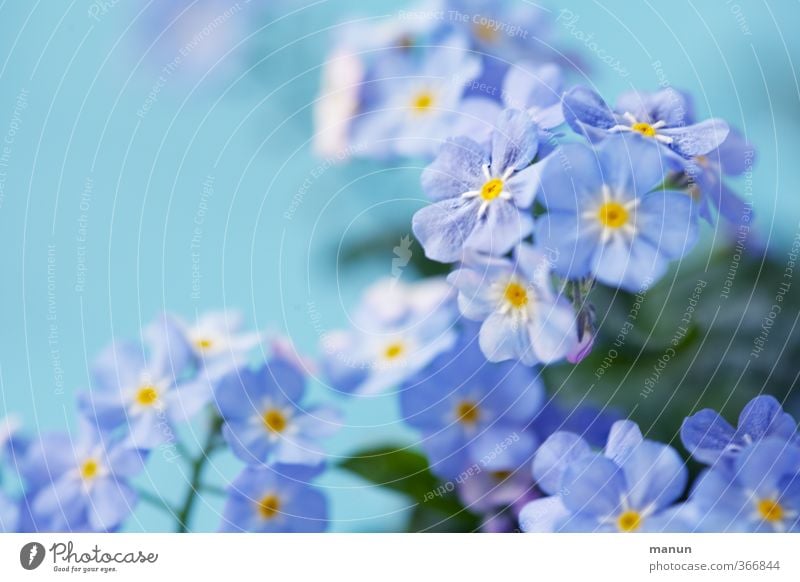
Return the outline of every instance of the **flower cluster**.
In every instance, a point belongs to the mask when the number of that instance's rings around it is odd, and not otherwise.
[[[741,411],[738,428],[734,429],[716,412],[706,409],[686,419],[681,430],[682,443],[696,460],[708,465],[691,489],[687,501],[679,502],[686,488],[688,471],[684,462],[672,447],[643,438],[638,426],[628,420],[614,423],[604,449],[598,452],[576,433],[560,431],[550,436],[537,451],[532,466],[533,478],[547,497],[530,502],[520,511],[520,525],[525,532],[579,531],[634,532],[638,531],[775,532],[800,531],[800,498],[796,489],[800,479],[800,438],[796,421],[782,410],[780,403],[770,396],[758,396]]]
[[[10,462],[18,471],[23,489],[15,498],[0,492],[0,525],[4,531],[117,531],[142,498],[167,511],[180,531],[188,531],[194,497],[210,491],[202,480],[202,470],[212,454],[226,446],[248,466],[229,484],[221,529],[225,531],[323,531],[327,522],[327,501],[310,483],[325,467],[320,440],[340,427],[339,412],[327,406],[304,406],[306,377],[302,363],[286,340],[273,337],[270,359],[252,368],[252,352],[268,340],[262,334],[243,331],[241,317],[232,311],[202,315],[192,325],[171,316],[162,316],[142,331],[143,344],[118,341],[102,352],[91,366],[90,389],[78,395],[79,426],[77,431],[48,433],[31,438],[22,437],[15,422],[5,421],[0,426],[0,460]],[[178,436],[181,428],[206,408],[211,416],[206,443],[195,457],[182,459],[191,463],[186,497],[177,505],[139,487],[136,479],[155,450],[174,461],[190,455]]]

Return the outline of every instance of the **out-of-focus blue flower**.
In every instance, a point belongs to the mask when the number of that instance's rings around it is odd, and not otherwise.
[[[516,359],[528,365],[553,362],[564,358],[573,348],[577,340],[577,331],[574,312],[568,302],[554,292],[552,287],[549,258],[526,243],[516,248],[514,261],[503,258],[478,257],[469,261],[447,278],[459,291],[458,302],[461,313],[469,319],[483,322],[480,331],[480,346],[487,359],[494,362]]]
[[[544,441],[556,432],[568,432],[580,434],[581,438],[593,447],[600,448],[604,447],[609,438],[610,431],[615,422],[622,420],[622,415],[618,410],[606,408],[599,408],[593,405],[581,403],[573,405],[560,402],[552,397],[543,407],[534,422],[534,429],[540,440]]]
[[[694,123],[691,103],[686,95],[670,87],[653,93],[632,91],[621,94],[613,111],[597,93],[588,87],[578,86],[566,92],[563,99],[564,116],[569,125],[577,132],[583,134],[593,142],[617,133],[630,133],[662,144],[686,159],[707,154],[724,142],[729,132],[728,124],[717,118]]]
[[[272,466],[248,467],[238,476],[228,488],[229,494],[223,513],[223,522],[220,528],[222,532],[266,532],[315,533],[324,531],[327,527],[328,511],[326,497],[309,483],[323,469],[279,464]]]
[[[661,531],[684,528],[685,524],[679,519],[676,508],[671,506],[682,494],[687,482],[687,471],[679,455],[669,446],[642,439],[638,426],[628,421],[620,421],[613,426],[603,455],[594,453],[579,435],[568,433],[555,433],[539,449],[534,460],[533,472],[539,487],[552,496],[529,503],[520,514],[520,527],[527,532],[618,532]]]
[[[296,366],[282,359],[273,359],[256,370],[244,368],[223,377],[218,383],[215,390],[216,403],[224,420],[223,435],[235,454],[247,463],[254,464],[265,462],[308,464],[319,464],[325,456],[318,440],[334,433],[340,426],[339,414],[336,410],[323,406],[304,408],[302,402],[305,392],[306,378]]]
[[[42,435],[31,443],[21,468],[29,490],[33,492],[30,500],[32,524],[37,531],[112,531],[132,512],[138,497],[128,481],[141,471],[144,465],[144,452],[131,446],[130,440],[106,439],[88,422],[83,421],[76,439],[65,433],[57,433]]]
[[[800,445],[778,437],[767,437],[746,447],[733,461],[734,468],[732,473],[715,469],[709,470],[700,477],[690,497],[688,505],[692,506],[697,523],[696,529],[714,532],[800,532]]]
[[[400,280],[388,278],[379,281],[367,290],[353,319],[354,330],[328,332],[321,343],[324,356],[322,368],[326,378],[334,389],[347,393],[374,394],[399,385],[427,365],[438,355],[452,346],[456,339],[453,327],[457,313],[454,305],[452,289],[445,280],[436,278],[407,285]]]
[[[106,349],[94,362],[91,369],[91,391],[79,395],[79,408],[89,418],[95,419],[101,430],[110,431],[126,427],[133,445],[140,448],[153,448],[174,437],[174,424],[191,418],[210,400],[210,391],[201,383],[180,384],[182,380],[194,371],[192,351],[180,329],[167,318],[163,318],[144,331],[149,346],[147,350],[134,343],[118,342]]]
[[[517,515],[525,505],[540,496],[529,472],[520,467],[506,470],[482,470],[461,480],[457,488],[457,494],[464,507],[475,513],[483,516],[481,530],[488,533],[499,533],[515,531],[518,527]]]
[[[732,222],[740,222],[747,211],[746,202],[725,183],[724,176],[738,176],[751,169],[755,158],[755,150],[739,132],[732,129],[725,140],[719,147],[705,155],[696,156],[686,162],[685,174],[689,181],[689,190],[697,200],[700,215],[710,223],[713,221],[713,211],[715,210],[725,219]]]
[[[21,424],[18,418],[14,415],[0,419],[0,462],[5,461],[6,455],[10,455],[16,447],[14,442],[20,440],[18,433]]]
[[[199,375],[211,382],[245,364],[254,349],[263,342],[262,333],[244,331],[244,321],[240,312],[230,310],[203,313],[192,325],[175,319],[175,324],[179,326],[185,337],[185,342],[189,345],[201,368]]]
[[[0,533],[8,533],[18,531],[19,515],[19,504],[15,502],[8,497],[0,490]]]
[[[528,62],[521,62],[511,67],[504,78],[498,100],[476,97],[465,98],[461,106],[461,114],[453,130],[453,136],[467,136],[480,143],[488,141],[500,115],[504,108],[525,111],[535,123],[539,145],[537,153],[538,159],[542,159],[554,149],[556,128],[564,123],[564,117],[561,99],[564,89],[563,73],[559,67],[553,64],[538,65]]]
[[[783,411],[781,405],[774,397],[767,395],[760,395],[751,400],[743,409],[738,420],[738,425],[735,429],[720,415],[714,410],[704,409],[685,419],[680,432],[682,443],[694,458],[703,463],[714,464],[722,458],[729,462],[739,455],[745,447],[764,438],[772,436],[788,439],[796,438],[797,430],[797,423],[791,415]]]
[[[450,351],[441,355],[405,385],[399,399],[404,420],[422,432],[421,445],[428,457],[432,471],[446,479],[458,479],[463,471],[512,471],[529,460],[538,442],[529,427],[541,405],[543,390],[538,371],[516,363],[491,364],[481,355],[474,337],[465,337]]]
[[[422,184],[427,196],[436,202],[416,212],[413,218],[412,226],[428,257],[439,262],[454,262],[463,258],[466,250],[503,255],[533,231],[533,220],[527,209],[531,206],[537,185],[537,169],[531,165],[537,150],[536,126],[524,112],[509,110],[502,113],[488,149],[466,136],[448,140],[435,160],[423,173]]]
[[[465,88],[470,81],[480,73],[480,59],[468,52],[464,40],[455,35],[441,41],[437,46],[428,48],[425,57],[419,60],[418,55],[393,52],[385,55],[362,83],[361,111],[352,126],[352,142],[362,155],[386,157],[391,155],[433,157],[451,132]]]
[[[553,255],[554,270],[564,277],[576,279],[592,276],[602,283],[633,291],[648,287],[665,273],[670,261],[683,257],[695,244],[698,233],[691,197],[683,192],[654,190],[664,181],[670,161],[655,144],[623,136],[616,136],[606,140],[595,149],[579,144],[571,144],[561,147],[545,161],[541,176],[541,188],[537,195],[548,211],[536,221],[537,244]]]

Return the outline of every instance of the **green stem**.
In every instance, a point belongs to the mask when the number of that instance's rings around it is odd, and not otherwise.
[[[138,490],[137,494],[140,500],[166,512],[171,516],[175,516],[176,512],[175,510],[167,501],[156,495],[147,491],[142,490]]]
[[[222,445],[220,437],[223,420],[218,414],[214,413],[206,440],[198,456],[192,460],[190,467],[190,481],[189,488],[176,516],[178,526],[176,531],[179,533],[186,533],[193,508],[200,491],[202,474],[211,454]]]

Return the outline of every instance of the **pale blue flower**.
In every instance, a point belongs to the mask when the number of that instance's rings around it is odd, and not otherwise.
[[[342,392],[371,395],[397,386],[426,366],[438,355],[452,346],[456,339],[453,327],[457,313],[454,304],[452,290],[445,280],[438,278],[407,284],[398,279],[387,278],[376,282],[366,291],[359,307],[353,316],[353,330],[328,332],[323,338],[322,345],[324,356],[321,366],[326,378],[333,388]]]
[[[717,532],[800,532],[800,445],[779,437],[766,437],[747,446],[733,461],[733,472],[710,469],[700,477],[690,497],[689,505],[693,506],[698,522],[696,526],[699,530]]]
[[[195,368],[191,349],[180,329],[168,318],[162,318],[145,330],[148,348],[129,342],[118,342],[103,351],[93,364],[91,370],[91,391],[79,395],[79,407],[86,416],[95,420],[103,431],[126,430],[134,446],[142,448],[153,448],[173,438],[175,425],[194,416],[210,400],[210,390],[202,383],[184,383],[194,374]]]
[[[458,302],[461,313],[469,319],[483,322],[480,331],[480,346],[487,359],[494,362],[516,359],[528,365],[539,363],[551,363],[562,359],[571,352],[577,340],[577,329],[573,308],[563,297],[556,295],[552,287],[549,258],[529,245],[523,244],[516,249],[514,259],[477,257],[465,262],[461,268],[451,273],[448,279],[459,291]]]
[[[520,514],[520,527],[527,532],[621,532],[662,531],[686,528],[678,515],[678,506],[673,506],[683,493],[687,480],[687,471],[681,458],[671,447],[641,438],[641,433],[635,424],[625,421],[614,424],[604,454],[593,453],[579,436],[568,433],[556,433],[539,448],[534,461],[534,475],[540,487],[552,496],[529,503]]]
[[[434,47],[427,48],[424,58],[420,59],[416,54],[391,52],[382,56],[362,83],[361,110],[352,127],[352,142],[361,155],[371,155],[375,157],[400,156],[433,157],[451,132],[465,88],[470,81],[479,75],[481,67],[479,58],[469,52],[463,39],[455,35],[444,39]]]
[[[515,363],[492,364],[482,356],[474,336],[466,335],[452,350],[441,355],[428,367],[404,385],[400,398],[403,419],[422,433],[420,445],[427,454],[432,471],[446,479],[455,479],[461,472],[477,465],[479,471],[492,472],[514,470],[529,460],[538,442],[529,427],[542,404],[544,393],[538,370]]]
[[[735,429],[721,416],[714,410],[704,409],[685,419],[682,424],[680,434],[683,445],[696,460],[708,464],[713,464],[722,459],[728,464],[739,455],[744,448],[761,439],[772,436],[788,439],[797,438],[797,423],[791,415],[783,411],[781,405],[773,396],[761,395],[754,398],[743,408],[738,420],[738,425]]]
[[[509,110],[503,112],[492,135],[490,147],[485,147],[464,136],[447,141],[436,160],[424,171],[422,178],[423,189],[435,203],[422,209],[414,215],[412,225],[415,234],[424,248],[426,256],[440,262],[453,262],[463,259],[466,251],[477,251],[501,255],[506,253],[533,231],[533,221],[529,211],[537,185],[537,169],[531,165],[536,154],[538,144],[535,125],[524,112]]]
[[[306,377],[292,362],[274,358],[257,369],[243,368],[224,377],[218,382],[215,391],[215,401],[224,420],[223,435],[234,453],[247,463],[254,464],[265,462],[308,464],[319,464],[324,458],[324,451],[319,440],[336,432],[341,424],[338,411],[326,406],[304,407],[303,402],[306,389]]]
[[[310,485],[310,481],[321,472],[322,467],[312,468],[294,465],[279,465],[270,466],[248,467],[228,487],[229,494],[223,513],[223,522],[220,529],[224,532],[262,532],[317,533],[327,529],[328,517],[327,500],[320,490]]]
[[[19,517],[19,504],[8,497],[0,490],[0,533],[9,533],[18,531]]]
[[[90,423],[82,422],[79,433],[74,441],[68,433],[57,433],[42,435],[31,444],[22,465],[22,473],[32,494],[30,501],[32,524],[37,531],[113,531],[134,510],[138,497],[128,481],[140,472],[144,465],[144,453],[131,445],[129,440],[106,439]]]
[[[605,284],[636,292],[648,287],[664,275],[670,262],[683,257],[695,244],[698,234],[697,222],[690,196],[683,192],[656,190],[664,180],[671,162],[655,144],[622,136],[616,136],[603,141],[595,150],[581,144],[570,144],[560,148],[544,162],[538,196],[548,211],[537,220],[536,233],[537,244],[553,255],[554,271],[568,279],[592,277]]]
[[[686,159],[707,154],[723,143],[729,132],[728,124],[718,118],[695,123],[691,104],[686,94],[671,88],[663,89],[653,93],[630,91],[620,95],[615,110],[611,109],[595,91],[587,87],[579,86],[568,91],[564,96],[563,103],[565,119],[576,132],[584,134],[591,140],[596,141],[618,133],[630,133],[665,146]]]

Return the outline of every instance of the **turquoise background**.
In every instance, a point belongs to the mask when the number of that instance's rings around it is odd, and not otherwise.
[[[392,167],[366,162],[330,166],[313,154],[308,144],[313,132],[311,106],[319,85],[320,66],[337,24],[351,15],[380,16],[411,5],[399,2],[246,2],[162,83],[157,79],[183,42],[162,6],[122,0],[93,20],[90,1],[48,2],[0,2],[0,155],[5,138],[7,167],[0,179],[0,417],[16,413],[30,432],[74,426],[74,393],[87,384],[87,363],[114,337],[136,337],[141,326],[165,308],[189,318],[207,309],[240,308],[251,327],[289,333],[301,351],[314,355],[321,332],[344,326],[361,290],[376,277],[390,275],[392,252],[344,266],[339,259],[339,249],[409,225],[412,212],[422,204],[418,187],[419,163]],[[782,256],[800,221],[798,156],[800,152],[798,6],[797,2],[717,2],[562,2],[578,19],[571,31],[580,30],[631,74],[620,77],[559,23],[554,26],[564,45],[582,51],[593,81],[609,99],[629,87],[654,90],[662,78],[694,94],[699,116],[720,116],[743,129],[758,149],[752,196],[764,245]],[[332,499],[334,529],[345,531],[401,530],[407,501],[334,470],[320,480]],[[347,403],[348,429],[332,442],[334,457],[368,444],[413,442],[414,435],[399,423],[393,397]],[[186,467],[156,457],[139,483],[175,500],[186,486]],[[171,521],[144,503],[125,527],[133,532],[172,529]],[[223,499],[209,495],[199,506],[195,529],[215,529]],[[208,479],[222,486],[241,466],[223,455],[213,460]],[[199,293],[193,295],[192,238],[201,215]],[[202,438],[202,421],[183,431],[189,447]],[[203,2],[213,20],[233,2]],[[214,191],[203,210],[203,183],[213,175]],[[154,87],[158,94],[147,112],[137,116]],[[314,398],[331,398],[317,383]]]

